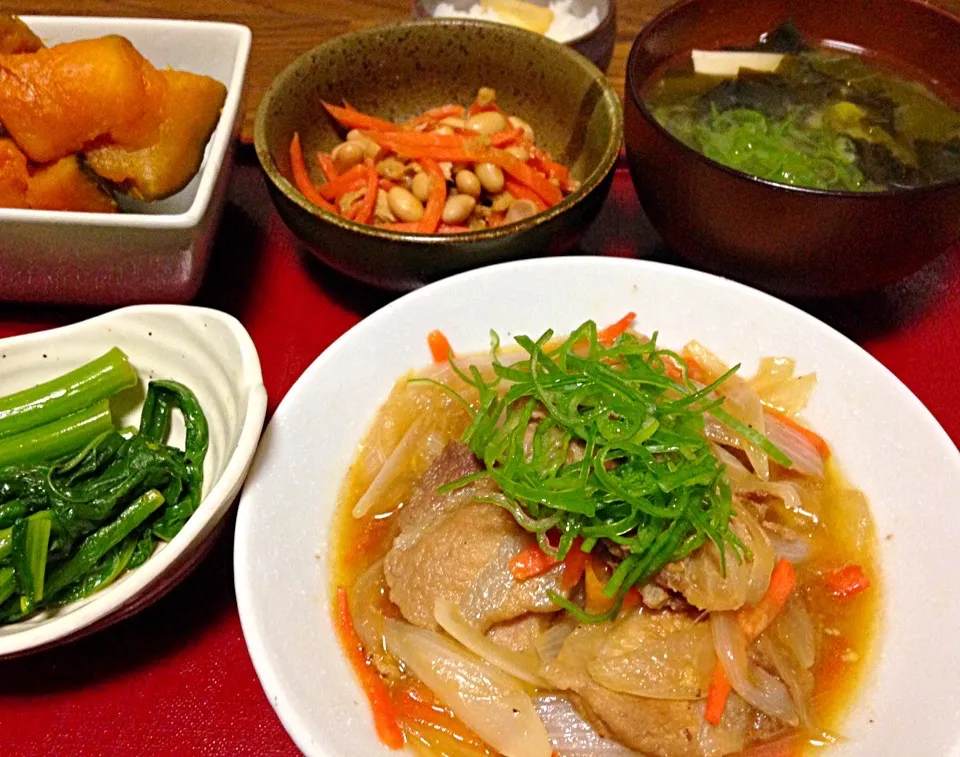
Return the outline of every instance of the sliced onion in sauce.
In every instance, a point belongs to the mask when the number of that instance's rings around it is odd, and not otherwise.
[[[816,635],[813,622],[801,598],[793,596],[788,601],[783,610],[774,622],[771,628],[772,634],[793,654],[804,669],[811,669],[816,659]]]
[[[818,478],[823,478],[825,474],[824,463],[820,453],[808,438],[804,434],[781,421],[767,412],[766,417],[766,435],[769,441],[779,448],[792,462],[791,470],[804,475],[809,475]]]
[[[467,623],[456,604],[449,599],[437,598],[434,615],[437,622],[449,635],[486,661],[525,682],[540,688],[549,688],[549,684],[541,678],[537,672],[539,665],[537,658],[532,654],[515,651],[497,644],[475,627]]]
[[[576,710],[567,698],[560,696],[546,696],[534,698],[534,706],[544,725],[555,752],[561,757],[640,757],[640,755],[614,740],[601,737],[596,731]]]
[[[734,690],[749,704],[758,710],[789,725],[795,726],[800,721],[789,691],[783,682],[749,661],[746,649],[746,639],[732,613],[711,613],[710,620],[716,653]]]
[[[551,757],[553,750],[544,725],[535,711],[531,700],[517,680],[475,656],[458,643],[436,632],[418,628],[398,620],[387,618],[384,623],[384,633],[388,651],[398,659],[471,729],[481,738],[505,757]]]

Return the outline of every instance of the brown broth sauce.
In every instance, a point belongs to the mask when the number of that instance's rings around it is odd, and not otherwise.
[[[829,733],[843,738],[842,722],[870,668],[881,615],[882,586],[873,524],[868,511],[856,512],[862,506],[842,493],[850,488],[833,460],[829,461],[827,478],[813,500],[819,500],[818,524],[806,530],[814,544],[816,558],[797,567],[799,594],[803,597],[818,633],[817,661],[814,666],[813,718]],[[333,586],[352,587],[368,568],[385,556],[397,534],[396,516],[427,466],[423,460],[411,459],[385,497],[388,503],[380,515],[353,518],[352,509],[369,485],[370,477],[361,464],[363,444],[356,463],[349,470],[342,488],[334,522]],[[453,724],[459,754],[494,755],[489,749],[465,748],[472,735],[448,710],[439,705],[414,679],[403,674],[385,677],[395,698],[419,697]],[[860,564],[872,583],[870,590],[844,600],[834,599],[824,586],[823,575],[848,564]],[[410,748],[417,754],[435,757],[446,754],[442,743],[450,743],[450,735],[425,733],[422,728],[401,719]],[[411,407],[395,401],[408,382],[404,377],[379,412],[365,442],[383,426],[410,424]],[[441,431],[445,440],[457,439],[469,422],[468,415],[451,402],[445,405],[453,419]],[[385,587],[381,585],[373,605],[388,617],[401,617],[398,609],[390,602]],[[812,741],[808,747],[798,745],[795,752],[784,752],[777,757],[794,757],[814,751],[819,742]],[[852,528],[851,523],[865,517],[863,528]],[[439,389],[433,389],[435,401],[443,398]],[[742,755],[751,755],[749,747]]]

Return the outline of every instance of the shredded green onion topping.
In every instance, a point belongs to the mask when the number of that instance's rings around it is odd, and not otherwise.
[[[447,386],[474,415],[461,440],[483,461],[486,470],[447,485],[442,490],[453,490],[484,476],[496,482],[502,493],[484,500],[506,508],[523,528],[535,534],[542,550],[562,560],[580,536],[583,550],[590,552],[601,538],[618,545],[625,556],[606,585],[605,594],[617,600],[611,612],[592,617],[561,596],[553,595],[557,603],[586,620],[599,621],[615,614],[626,591],[651,577],[669,562],[679,560],[711,540],[725,557],[727,545],[740,557],[744,548],[729,526],[732,509],[731,491],[724,466],[716,459],[704,434],[704,413],[708,411],[786,466],[791,462],[763,436],[726,413],[714,391],[738,369],[738,365],[710,385],[699,389],[687,376],[687,364],[677,353],[657,347],[657,335],[647,342],[628,332],[607,346],[599,341],[596,323],[588,320],[557,346],[550,346],[554,331],[546,331],[537,341],[523,335],[515,338],[527,357],[505,366],[499,359],[500,338],[491,331],[494,379],[487,382],[475,365],[464,369],[451,360],[454,371],[480,394],[475,407]],[[674,361],[682,373],[678,381],[666,374],[666,358]],[[560,533],[559,545],[551,545],[547,532]],[[582,448],[582,460],[568,454],[572,446]],[[530,433],[528,452],[523,441]]]

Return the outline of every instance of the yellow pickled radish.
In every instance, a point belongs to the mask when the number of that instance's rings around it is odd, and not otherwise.
[[[554,20],[554,11],[522,0],[480,0],[480,7],[494,11],[505,22],[541,34],[545,34]]]

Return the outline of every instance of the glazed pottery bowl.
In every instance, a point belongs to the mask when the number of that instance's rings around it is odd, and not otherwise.
[[[644,209],[655,228],[677,253],[703,268],[754,283],[774,292],[796,296],[836,296],[879,287],[905,277],[948,249],[960,236],[960,180],[914,189],[853,193],[796,188],[759,179],[712,161],[680,142],[658,123],[642,98],[646,87],[654,81],[665,64],[695,48],[708,49],[749,45],[790,17],[808,40],[867,50],[935,85],[941,97],[960,99],[960,57],[930,55],[933,50],[960,50],[960,19],[917,0],[758,0],[746,4],[737,0],[686,0],[661,14],[646,26],[635,42],[628,61],[625,108],[625,140],[632,176]]]
[[[255,129],[256,151],[268,178],[268,189],[283,220],[319,258],[337,270],[365,282],[390,289],[406,290],[461,270],[511,258],[564,253],[573,247],[600,209],[610,185],[622,138],[622,114],[619,99],[599,70],[572,49],[537,34],[504,25],[464,19],[407,22],[356,32],[331,40],[295,60],[272,84],[259,106]],[[293,184],[288,150],[293,133],[299,133],[305,156],[332,149],[343,139],[342,130],[322,109],[321,101],[347,102],[360,111],[391,121],[403,121],[444,103],[472,103],[480,86],[495,88],[500,108],[529,122],[535,130],[537,144],[569,168],[580,188],[546,211],[520,222],[467,233],[426,235],[389,231],[350,221],[311,204]]]

